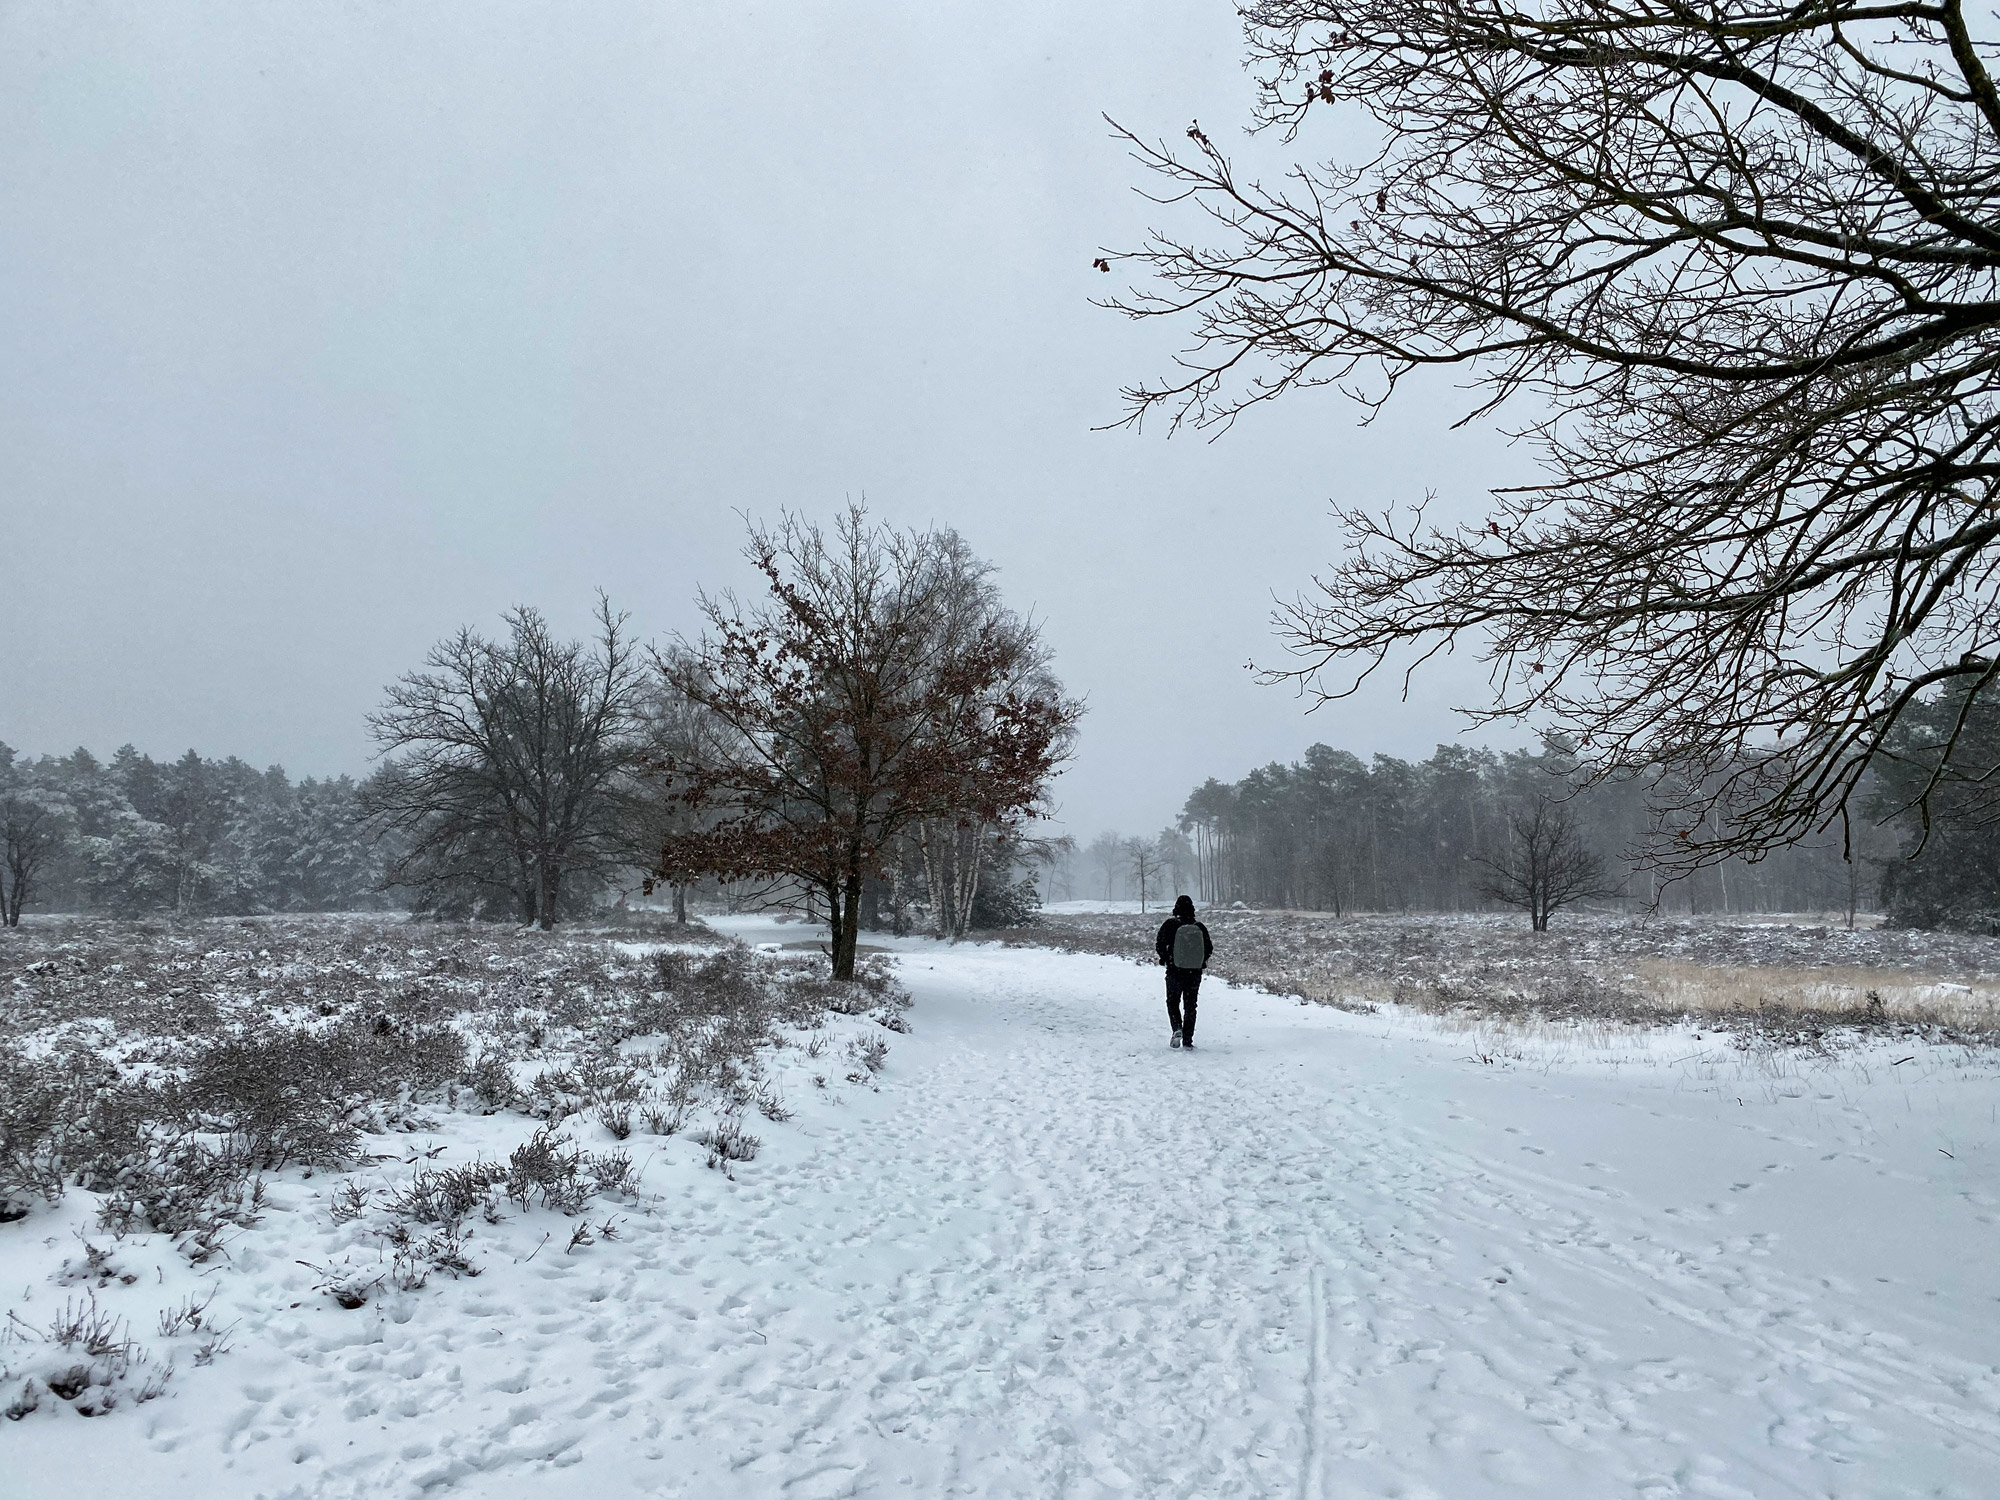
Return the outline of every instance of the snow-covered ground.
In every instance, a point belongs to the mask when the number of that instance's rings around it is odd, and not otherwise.
[[[340,1309],[312,1271],[344,1243],[327,1209],[335,1179],[288,1174],[225,1266],[190,1267],[171,1250],[125,1248],[99,1295],[151,1343],[151,1310],[214,1285],[234,1346],[203,1368],[184,1364],[161,1398],[87,1420],[60,1406],[0,1427],[7,1492],[33,1496],[1188,1495],[1988,1496],[2000,1492],[2000,1070],[1987,1052],[1860,1049],[1811,1067],[1783,1052],[1760,1060],[1683,1029],[1576,1038],[1444,1029],[1428,1018],[1353,1014],[1210,984],[1195,1053],[1168,1051],[1157,974],[1116,958],[903,941],[901,967],[916,1003],[877,1080],[812,1088],[803,1051],[785,1048],[773,1068],[799,1112],[727,1177],[683,1137],[642,1149],[645,1201],[569,1253],[533,1214],[478,1227],[479,1274]],[[441,1162],[502,1153],[521,1133],[518,1118],[453,1114],[440,1120]],[[36,1217],[36,1255],[80,1254],[89,1194]],[[44,1319],[82,1289],[39,1283],[14,1307]],[[736,923],[749,942],[810,939],[794,925]],[[0,1252],[0,1275],[21,1286],[28,1246]]]
[[[1042,909],[1045,913],[1064,916],[1102,914],[1135,915],[1141,914],[1141,903],[1135,900],[1118,900],[1088,898],[1045,903]],[[1163,919],[1172,906],[1172,896],[1163,900],[1154,900],[1146,904],[1145,911],[1160,915]]]

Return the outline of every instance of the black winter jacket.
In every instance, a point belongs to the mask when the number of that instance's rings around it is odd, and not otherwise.
[[[1160,929],[1156,939],[1156,951],[1161,962],[1170,966],[1175,937],[1184,920],[1176,916],[1168,919]],[[1214,949],[1213,941],[1205,925],[1197,921],[1192,924],[1201,930],[1204,942],[1204,963],[1212,956]]]

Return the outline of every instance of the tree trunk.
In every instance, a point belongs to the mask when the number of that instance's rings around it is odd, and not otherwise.
[[[675,924],[684,926],[688,923],[687,908],[687,888],[685,884],[677,883],[672,886],[674,900],[673,904]]]
[[[533,867],[526,853],[516,853],[517,876],[519,883],[517,892],[521,911],[521,919],[524,925],[534,925],[538,915],[537,894],[537,884]]]
[[[551,860],[543,865],[539,885],[537,905],[537,919],[539,928],[544,931],[552,930],[555,924],[560,871]]]
[[[854,979],[858,938],[858,924],[861,890],[861,878],[858,868],[850,868],[831,916],[833,978],[837,981],[850,981]]]
[[[924,875],[926,896],[930,903],[933,924],[937,937],[949,939],[952,935],[950,928],[950,887],[943,869],[947,856],[943,848],[939,846],[931,824],[928,819],[917,826],[920,860]]]
[[[957,903],[955,907],[953,941],[960,940],[969,931],[973,906],[981,883],[982,865],[980,854],[982,829],[975,827],[969,830],[959,830],[955,839],[955,853],[958,860]]]

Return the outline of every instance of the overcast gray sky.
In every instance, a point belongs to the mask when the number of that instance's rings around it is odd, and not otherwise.
[[[1424,679],[1409,705],[1389,689],[1306,718],[1292,694],[1251,685],[1244,660],[1271,661],[1270,597],[1298,589],[1335,548],[1328,501],[1472,503],[1525,460],[1490,431],[1448,432],[1464,398],[1419,394],[1364,430],[1337,395],[1305,396],[1251,417],[1221,440],[1090,430],[1117,415],[1116,388],[1162,367],[1167,334],[1089,307],[1113,282],[1089,263],[1159,217],[1099,115],[1172,137],[1193,117],[1231,143],[1251,101],[1234,10],[1225,0],[1044,4],[836,3],[207,3],[147,2],[0,8],[0,547],[0,738],[26,751],[196,748],[313,774],[367,769],[364,714],[437,637],[526,601],[575,632],[600,585],[652,636],[692,627],[695,587],[745,582],[738,511],[826,516],[851,495],[894,523],[949,523],[997,565],[1012,601],[1041,615],[1065,679],[1092,707],[1060,799],[1075,830],[1159,828],[1198,780],[1297,755],[1310,741],[1416,756],[1459,731],[1445,708],[1484,681],[1462,662]]]

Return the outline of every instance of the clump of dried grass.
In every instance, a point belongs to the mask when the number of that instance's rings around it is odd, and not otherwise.
[[[1965,1031],[1990,1031],[2000,1024],[2000,984],[1959,982],[1932,975],[1859,967],[1803,969],[1785,967],[1733,968],[1652,959],[1637,965],[1638,986],[1662,1008],[1692,1017],[1778,1011],[1808,1016],[1835,1017],[1857,1024],[1889,1023],[1939,1027]]]

